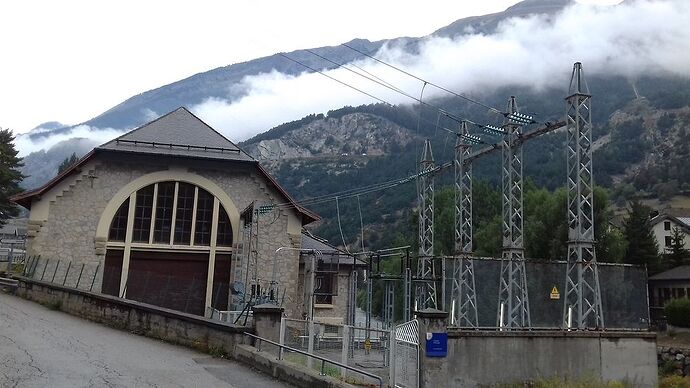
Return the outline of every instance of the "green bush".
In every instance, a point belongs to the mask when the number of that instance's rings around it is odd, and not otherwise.
[[[690,327],[690,299],[685,298],[681,299],[676,299],[671,301],[666,304],[664,308],[664,312],[667,318],[669,324],[676,326],[683,327]]]

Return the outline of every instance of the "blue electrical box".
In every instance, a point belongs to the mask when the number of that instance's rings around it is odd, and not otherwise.
[[[426,357],[447,357],[448,337],[447,333],[427,333],[426,338]]]

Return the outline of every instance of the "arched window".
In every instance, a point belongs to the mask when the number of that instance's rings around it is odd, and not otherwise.
[[[216,197],[203,188],[190,183],[174,181],[161,181],[139,189],[121,204],[110,224],[104,268],[102,292],[109,294],[203,316],[208,306],[222,311],[227,309],[233,236],[233,230],[229,214]]]
[[[210,247],[212,242],[213,223],[216,219],[216,247],[231,247],[233,235],[231,222],[225,209],[219,204],[216,215],[214,205],[215,199],[212,194],[200,187],[184,182],[165,181],[156,183],[140,189],[134,195],[134,210],[131,234],[131,242],[135,245],[153,245]],[[128,223],[130,200],[126,199],[113,217],[109,232],[109,243],[125,243]]]

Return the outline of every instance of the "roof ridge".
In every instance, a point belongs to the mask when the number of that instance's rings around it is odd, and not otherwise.
[[[133,132],[137,131],[142,128],[154,123],[174,113],[181,109],[187,109],[184,107],[178,107],[178,108],[165,114],[160,116],[155,119],[145,123],[133,129],[128,130],[119,136],[105,143],[99,145],[94,148],[99,148],[104,146],[113,142],[117,142],[119,140],[123,137],[132,133]]]
[[[196,115],[187,108],[185,106],[181,106],[181,107],[175,110],[176,111],[180,109],[182,109],[189,113],[191,115],[202,123],[212,131],[219,135],[220,136],[225,140],[237,148],[241,150],[241,148],[240,147],[225,136]]]

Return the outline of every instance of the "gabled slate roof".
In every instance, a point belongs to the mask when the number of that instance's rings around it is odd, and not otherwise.
[[[209,126],[185,108],[181,107],[167,114],[96,148],[98,150],[103,150],[172,156],[178,156],[198,158],[245,161],[254,161],[254,159],[221,134]]]
[[[650,277],[649,278],[650,281],[671,280],[690,280],[690,265],[682,265],[684,266],[679,266],[666,271],[660,273]]]
[[[653,226],[663,221],[668,220],[672,221],[677,225],[674,225],[680,228],[680,229],[685,231],[686,233],[690,233],[690,217],[678,217],[668,214],[662,213],[651,220],[652,227]]]
[[[314,250],[322,252],[319,257],[323,262],[328,264],[333,263],[338,263],[343,266],[352,266],[354,256],[338,248],[331,244],[326,240],[319,237],[315,236],[306,230],[302,230],[301,247],[302,250]],[[366,262],[360,259],[356,259],[356,266],[366,266]],[[304,256],[300,255],[300,260],[304,260]]]

